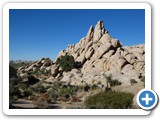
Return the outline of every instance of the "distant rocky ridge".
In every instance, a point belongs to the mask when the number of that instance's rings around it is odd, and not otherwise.
[[[81,63],[82,67],[83,68],[77,69],[73,69],[69,72],[64,72],[61,67],[59,67],[56,63],[55,65],[56,58],[54,62],[53,60],[52,62],[49,58],[43,58],[40,60],[32,63],[31,65],[25,66],[18,68],[18,72],[22,75],[27,72],[31,71],[35,72],[37,71],[41,71],[50,72],[52,80],[60,79],[60,81],[67,82],[65,83],[73,85],[90,84],[96,84],[100,83],[104,86],[106,86],[106,82],[104,78],[104,74],[105,75],[107,76],[112,75],[113,79],[116,79],[122,83],[122,85],[130,85],[130,80],[133,79],[138,82],[140,82],[140,80],[144,75],[145,77],[145,45],[143,44],[131,46],[123,46],[121,42],[118,40],[111,37],[108,31],[104,28],[104,24],[102,21],[98,21],[98,22],[95,27],[91,26],[88,31],[86,37],[82,38],[78,43],[74,45],[70,45],[64,50],[60,51],[60,52],[57,57],[63,56],[66,54],[72,55],[77,62]]]

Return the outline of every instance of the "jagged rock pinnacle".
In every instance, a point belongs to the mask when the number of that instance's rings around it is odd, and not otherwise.
[[[90,40],[91,42],[92,37],[93,39],[94,30],[93,26],[90,26],[89,30],[86,37],[86,42],[87,44]]]
[[[96,25],[94,30],[93,41],[98,41],[106,32],[106,30],[105,30],[103,21],[99,20],[97,24]]]

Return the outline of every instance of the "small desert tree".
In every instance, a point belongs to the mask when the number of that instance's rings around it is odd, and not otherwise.
[[[64,56],[62,56],[58,58],[57,57],[56,64],[60,65],[60,66],[63,70],[67,72],[73,70],[71,69],[75,68],[75,61],[73,56],[67,54]]]

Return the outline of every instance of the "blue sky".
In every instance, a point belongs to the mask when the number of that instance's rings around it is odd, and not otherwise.
[[[134,45],[144,43],[145,39],[145,12],[143,9],[139,10],[118,10],[114,9],[98,10],[47,10],[38,9],[40,10],[11,9],[9,16],[9,35],[10,45],[9,43],[10,49],[10,60],[37,60],[43,57],[48,57],[53,60],[55,59],[58,54],[61,50],[66,48],[70,44],[76,44],[80,39],[86,35],[90,26],[93,25],[95,26],[98,20],[103,20],[106,30],[108,30],[111,36],[120,40],[123,45],[126,46]]]

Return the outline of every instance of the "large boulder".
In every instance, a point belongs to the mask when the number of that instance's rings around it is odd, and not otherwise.
[[[51,66],[51,74],[53,77],[57,76],[59,68],[59,66],[55,64]]]
[[[91,57],[94,53],[94,50],[91,46],[86,53],[85,56],[86,59],[90,59]]]
[[[111,36],[107,33],[103,35],[99,41],[100,42],[103,44],[110,42],[111,42]]]
[[[111,43],[114,48],[117,48],[122,46],[120,42],[118,41],[120,40],[112,39],[111,38]]]
[[[98,49],[98,58],[100,58],[106,53],[110,50],[111,46],[111,44],[109,43],[105,43],[107,44],[102,44]]]
[[[127,63],[127,61],[123,58],[122,58],[118,60],[117,63],[118,66],[121,70]]]
[[[135,79],[136,81],[140,81],[139,76],[140,78],[140,73],[134,69],[134,67],[130,64],[128,64],[124,66],[121,72],[125,75],[132,79]]]
[[[94,48],[95,52],[93,55],[93,59],[98,59],[102,58],[103,55],[107,53],[110,49],[111,47],[111,43],[107,43],[103,44],[100,44],[99,47],[98,46],[95,50]]]
[[[136,58],[133,54],[129,54],[125,56],[125,59],[131,64],[135,63],[136,59]]]
[[[85,52],[81,53],[80,55],[76,60],[76,61],[82,63],[80,64],[84,64],[86,62],[85,53]]]
[[[110,50],[110,51],[103,55],[102,57],[105,59],[109,60],[109,58],[116,52],[114,50]]]

